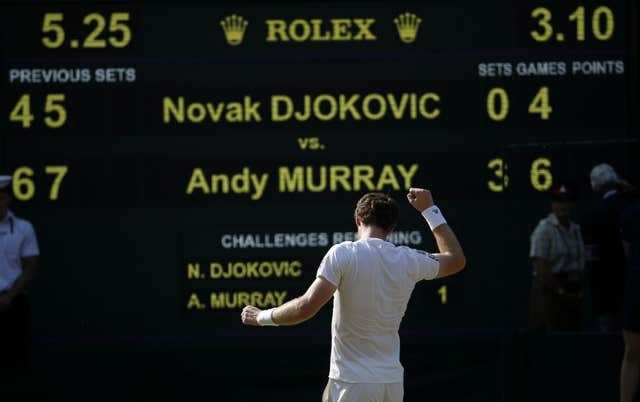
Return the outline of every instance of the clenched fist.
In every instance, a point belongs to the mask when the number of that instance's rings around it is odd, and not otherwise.
[[[430,191],[425,189],[417,188],[410,188],[407,196],[408,201],[418,212],[422,212],[426,209],[434,205],[433,199]]]
[[[259,314],[262,310],[250,305],[248,305],[243,308],[241,315],[241,318],[244,325],[258,326],[257,318]]]

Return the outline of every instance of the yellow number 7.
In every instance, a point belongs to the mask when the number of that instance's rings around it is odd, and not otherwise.
[[[57,200],[59,195],[59,190],[62,182],[64,178],[68,171],[68,166],[46,166],[45,170],[46,174],[56,175],[52,184],[49,197],[50,200]]]

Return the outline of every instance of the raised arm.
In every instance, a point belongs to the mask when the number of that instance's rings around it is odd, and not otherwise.
[[[464,269],[466,263],[466,259],[462,248],[457,238],[452,230],[442,217],[441,213],[437,208],[433,208],[434,204],[432,196],[429,190],[417,188],[411,188],[406,196],[411,205],[428,219],[430,226],[435,226],[432,230],[440,253],[434,254],[439,260],[439,269],[438,278],[454,274]],[[429,221],[429,215],[433,216],[432,221]]]

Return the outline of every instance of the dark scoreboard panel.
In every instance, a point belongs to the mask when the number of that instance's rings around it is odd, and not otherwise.
[[[42,250],[42,270],[34,292],[37,333],[48,336],[237,334],[242,330],[238,314],[243,304],[274,307],[302,293],[312,281],[321,258],[332,244],[354,239],[352,213],[355,202],[364,192],[381,191],[395,195],[403,207],[398,230],[390,241],[435,252],[435,244],[426,224],[404,201],[405,190],[412,186],[430,187],[469,256],[467,269],[461,276],[417,285],[403,328],[424,331],[463,329],[472,331],[519,327],[525,324],[530,270],[527,258],[529,233],[549,209],[545,192],[560,180],[574,180],[588,198],[588,172],[595,163],[610,162],[626,178],[637,174],[633,111],[637,105],[637,70],[629,31],[634,23],[629,2],[600,0],[563,3],[544,1],[447,2],[249,3],[210,5],[195,3],[11,3],[2,5],[2,170],[14,175],[15,210],[35,223]],[[326,308],[303,329],[326,329],[331,309]]]

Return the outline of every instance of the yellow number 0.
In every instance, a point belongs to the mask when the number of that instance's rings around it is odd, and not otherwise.
[[[495,121],[500,121],[504,120],[507,116],[509,111],[509,100],[508,96],[506,92],[503,88],[497,87],[493,87],[489,92],[487,96],[486,105],[487,109],[487,113],[490,118]],[[496,107],[496,96],[499,101]]]
[[[613,13],[610,8],[605,6],[601,6],[596,8],[592,16],[592,27],[593,33],[596,38],[601,41],[609,40],[612,36],[614,31],[615,22]],[[605,17],[605,27],[603,31],[600,21],[603,14]]]

